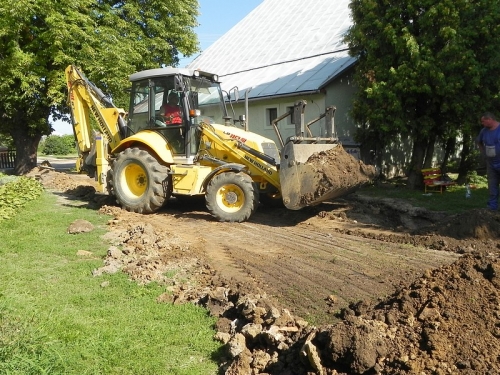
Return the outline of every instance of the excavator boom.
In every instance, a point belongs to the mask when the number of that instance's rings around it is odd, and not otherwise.
[[[125,112],[123,109],[116,108],[109,98],[104,95],[79,69],[70,64],[65,71],[68,90],[68,101],[71,108],[72,120],[73,127],[79,150],[82,152],[90,152],[92,141],[92,127],[90,121],[90,112],[94,116],[99,130],[105,137],[107,142],[111,148],[116,147],[123,138],[123,131],[126,126],[123,119]]]

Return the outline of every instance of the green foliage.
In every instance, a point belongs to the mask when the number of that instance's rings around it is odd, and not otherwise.
[[[76,152],[75,140],[73,135],[64,135],[62,136],[50,135],[41,143],[39,149],[43,155],[66,155],[71,154]]]
[[[52,133],[48,120],[51,115],[54,119],[67,118],[65,68],[70,64],[81,66],[89,78],[105,92],[111,94],[118,107],[128,106],[126,89],[129,85],[128,76],[138,70],[178,64],[180,53],[188,56],[198,51],[198,41],[193,29],[197,24],[198,0],[103,1],[91,0],[34,0],[30,1],[4,0],[0,2],[0,51],[1,56],[0,79],[0,133],[9,133],[14,139],[20,160],[26,152],[27,142],[36,143],[29,152],[35,151],[40,137]]]
[[[0,186],[0,221],[13,217],[21,208],[25,206],[27,202],[31,201],[39,197],[43,191],[43,186],[37,181],[31,178],[25,177],[19,177]]]
[[[487,177],[485,176],[477,175],[479,174],[475,171],[471,171],[467,176],[467,181],[472,184],[480,185],[486,187],[487,187]]]
[[[14,144],[12,139],[13,138],[6,134],[0,134],[0,146],[6,147],[10,149],[13,148]]]
[[[435,139],[440,140],[441,144],[460,135],[468,141],[479,131],[478,117],[482,111],[500,109],[499,90],[500,82],[500,3],[496,0],[453,0],[433,1],[411,0],[388,1],[352,0],[350,5],[354,23],[348,32],[345,39],[350,48],[350,53],[358,59],[355,81],[359,88],[354,100],[352,116],[363,125],[358,138],[382,149],[398,135],[424,144]]]

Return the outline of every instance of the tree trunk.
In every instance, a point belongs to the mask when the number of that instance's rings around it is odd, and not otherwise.
[[[414,142],[412,153],[412,157],[410,167],[408,173],[408,178],[407,187],[410,189],[415,189],[423,187],[423,180],[421,171],[423,164],[425,156],[428,143],[427,141],[420,140]]]
[[[461,185],[467,183],[467,173],[473,169],[472,151],[473,149],[473,140],[471,136],[464,136],[462,150],[460,156],[460,163],[458,172],[459,174],[457,178],[456,183]]]
[[[451,137],[447,139],[445,147],[445,151],[441,166],[440,165],[442,173],[447,173],[447,167],[446,167],[450,157],[455,150],[456,144],[456,137]]]
[[[423,165],[422,169],[423,168],[431,168],[432,166],[433,159],[435,147],[435,143],[436,137],[434,134],[429,140],[426,149],[425,157]]]
[[[37,166],[37,151],[38,145],[41,139],[41,134],[31,135],[28,134],[28,128],[20,126],[11,131],[11,135],[14,141],[16,152],[14,171],[15,175],[23,175],[27,173]]]

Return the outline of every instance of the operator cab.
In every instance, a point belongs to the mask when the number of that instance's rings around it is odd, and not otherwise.
[[[161,68],[144,71],[131,75],[132,88],[130,108],[127,125],[127,137],[142,131],[147,130],[158,132],[166,139],[175,158],[192,160],[198,152],[200,137],[197,127],[200,122],[222,124],[227,114],[223,99],[221,88],[216,75],[186,69],[170,68]]]

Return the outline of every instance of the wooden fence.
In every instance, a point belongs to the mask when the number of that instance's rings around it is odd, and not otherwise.
[[[0,151],[0,169],[13,169],[14,167],[15,160],[16,154],[15,150],[7,150],[3,151]]]

